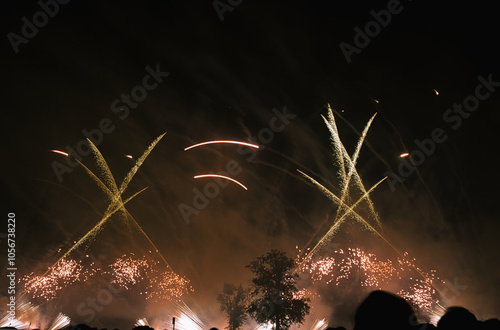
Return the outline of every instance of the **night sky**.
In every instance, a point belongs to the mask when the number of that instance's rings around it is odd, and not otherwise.
[[[77,150],[86,133],[100,131],[97,145],[119,183],[129,170],[137,159],[154,139],[167,132],[136,174],[123,197],[149,187],[126,206],[177,273],[189,278],[195,291],[190,297],[190,305],[207,326],[225,327],[214,298],[225,282],[248,284],[250,277],[246,264],[274,247],[293,255],[326,232],[320,225],[336,210],[325,196],[295,170],[302,170],[337,192],[338,188],[328,131],[320,115],[326,115],[328,104],[343,117],[335,117],[347,152],[353,152],[359,133],[371,116],[377,113],[356,165],[367,189],[387,175],[404,177],[402,182],[384,181],[371,195],[387,237],[400,251],[408,251],[422,269],[435,269],[441,278],[464,287],[452,302],[471,309],[480,319],[500,316],[498,191],[497,150],[500,91],[497,10],[491,2],[437,4],[432,1],[374,1],[345,3],[314,1],[218,1],[232,10],[217,13],[213,1],[73,1],[50,8],[53,16],[40,23],[36,33],[23,26],[42,10],[37,1],[20,1],[3,4],[1,26],[4,37],[2,46],[3,108],[2,213],[16,212],[17,275],[40,274],[99,221],[108,204],[104,194],[79,165],[56,174],[55,163],[67,166],[66,157],[49,150]],[[103,264],[126,253],[140,253],[152,249],[143,238],[114,216],[85,253]],[[105,309],[97,326],[130,328],[136,318],[159,315],[157,306],[121,297]],[[212,179],[193,179],[193,175],[229,171],[228,164],[238,164],[234,178],[248,186],[248,191],[230,182],[197,213],[184,217],[179,205],[193,206],[194,191],[202,191]],[[348,230],[339,233],[339,240],[373,247],[382,259],[388,247],[370,235]],[[333,325],[351,326],[352,311],[338,312],[326,297],[317,311]],[[67,313],[74,322],[83,322],[74,309],[85,296],[68,291],[50,308]],[[256,152],[229,145],[213,145],[183,151],[196,142],[225,139],[257,143],[262,147]],[[403,175],[403,152],[423,155],[415,173]],[[384,27],[374,23],[376,14],[389,9],[393,11]],[[379,26],[366,41],[355,36],[368,25]],[[98,173],[92,156],[82,156],[82,163]],[[421,146],[434,137],[433,148],[424,151]],[[275,116],[284,124],[272,133]],[[136,94],[127,102],[122,95]],[[6,233],[5,221],[0,232]]]

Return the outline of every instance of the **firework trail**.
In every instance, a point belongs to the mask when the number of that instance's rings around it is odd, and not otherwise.
[[[59,314],[56,318],[53,323],[48,329],[49,330],[56,330],[61,329],[65,327],[70,324],[71,319],[67,316],[61,313],[59,313]]]
[[[243,188],[243,189],[248,190],[248,188],[240,182],[230,177],[216,174],[205,174],[203,175],[198,175],[194,176],[195,179],[202,178],[212,177],[215,178],[220,178],[231,181],[237,184]]]
[[[22,302],[18,302],[16,305],[16,318],[11,322],[11,316],[7,313],[0,321],[0,328],[9,327],[13,327],[17,329],[27,329],[31,326],[31,327],[35,326],[36,327],[41,328],[39,324],[32,324],[29,320],[34,319],[40,320],[40,314],[39,316],[38,306],[34,305],[30,303]]]
[[[178,305],[176,309],[176,329],[181,330],[202,330],[208,328],[196,315],[191,308],[190,308],[184,303]]]
[[[257,149],[260,147],[258,145],[244,142],[239,141],[227,140],[215,140],[213,141],[208,141],[196,144],[185,148],[184,151],[186,151],[190,149],[205,145],[214,144],[234,144],[246,146]]]
[[[140,318],[138,319],[137,319],[135,324],[134,325],[135,327],[144,326],[150,327],[150,325],[146,318]]]
[[[107,185],[89,169],[79,161],[77,160],[87,173],[96,183],[101,190],[110,198],[111,202],[101,220],[89,231],[81,238],[65,253],[54,263],[52,267],[87,240],[91,242],[102,228],[105,223],[116,211],[121,210],[124,215],[130,215],[123,206],[140,193],[146,189],[145,188],[129,197],[127,200],[123,201],[121,196],[124,191],[139,168],[152,150],[166,133],[164,133],[154,140],[144,153],[136,162],[136,163],[126,176],[121,185],[119,190],[108,165],[101,153],[91,140],[87,139],[92,151],[93,151],[94,157]],[[133,218],[133,220],[150,242],[152,243],[148,236],[144,232],[137,222]],[[49,272],[51,267],[49,269],[44,275],[45,275]],[[156,246],[153,245],[157,251]]]
[[[376,157],[385,165],[388,170],[392,167],[385,160],[371,145],[367,140],[365,143],[367,146]],[[328,106],[335,114],[338,117],[344,121],[357,135],[361,136],[361,133],[346,119],[339,112],[334,109],[332,109]]]
[[[341,141],[331,107],[328,104],[328,114],[327,118],[322,116],[331,134],[331,138],[334,154],[337,158],[336,164],[339,168],[339,179],[341,183],[341,196],[340,198],[308,175],[298,170],[303,175],[315,185],[329,198],[338,205],[336,217],[333,224],[327,232],[309,252],[303,260],[299,263],[298,268],[302,267],[305,261],[312,257],[318,248],[332,239],[339,227],[349,214],[351,215],[370,231],[376,234],[397,253],[402,259],[407,261],[420,276],[424,280],[423,284],[429,283],[435,292],[437,289],[432,281],[428,281],[429,277],[417,267],[406,259],[406,255],[403,254],[380,233],[381,226],[380,221],[369,195],[385,178],[380,181],[367,191],[365,188],[355,166],[359,153],[375,115],[369,120],[362,133],[352,157],[350,157]],[[379,230],[378,230],[353,210],[362,200],[366,200],[371,214],[374,218]],[[354,177],[354,186],[363,194],[356,202],[349,206],[348,193],[351,177]],[[306,246],[309,245],[317,234],[316,232]],[[416,292],[416,288],[412,291]]]
[[[394,248],[381,234],[362,217],[354,211],[354,208],[370,193],[381,183],[385,180],[385,178],[381,180],[377,183],[371,188],[357,201],[351,206],[347,205],[334,194],[316,181],[303,172],[299,171],[301,173],[313,183],[325,194],[331,199],[341,205],[345,205],[347,208],[346,212],[338,219],[335,222],[328,231],[310,251],[305,257],[303,262],[313,255],[317,248],[329,241],[330,241],[337,231],[340,225],[342,224],[349,214],[355,215],[355,219],[359,221],[362,224],[369,230],[375,233],[392,247]]]
[[[104,158],[92,141],[88,140],[95,157],[98,166],[106,184],[90,170],[84,165],[80,163],[87,173],[108,197],[111,201],[101,221],[73,246],[63,257],[87,240],[92,241],[108,219],[119,209],[126,219],[130,219],[138,228],[142,234],[146,237],[149,242],[160,255],[170,269],[170,266],[159,252],[156,246],[142,228],[126,209],[124,205],[133,198],[146,189],[145,188],[131,196],[127,200],[123,201],[121,196],[138,170],[152,150],[166,133],[164,133],[154,140],[149,146],[143,154],[136,162],[134,166],[128,173],[122,182],[119,189],[110,170]]]
[[[316,320],[312,327],[311,326],[311,330],[324,330],[328,327],[328,323],[325,318],[320,320]]]
[[[362,193],[366,193],[366,191],[357,172],[356,167],[357,160],[359,156],[360,151],[369,129],[376,115],[375,113],[370,119],[366,125],[358,142],[354,153],[353,154],[352,158],[346,157],[346,160],[349,165],[349,169],[347,175],[346,181],[343,187],[341,195],[341,200],[345,199],[348,193],[349,189],[349,184],[354,173],[357,184],[358,189],[359,188]],[[373,204],[369,198],[366,198],[371,211],[375,218],[377,224],[381,229],[381,224],[376,212],[375,211]],[[329,116],[333,121],[333,115],[330,108]],[[340,207],[337,212],[336,219],[339,215]],[[345,152],[344,146],[340,143],[340,145]],[[340,139],[338,139],[339,143]]]
[[[270,322],[266,323],[267,324],[257,326],[254,330],[272,330],[274,329],[274,325],[271,323]]]
[[[66,156],[69,156],[69,154],[65,152],[58,150],[50,150],[51,152],[59,154]]]
[[[349,184],[352,176],[354,176],[354,184],[356,188],[358,188],[361,193],[366,194],[366,190],[358,173],[355,167],[360,150],[364,142],[369,129],[376,115],[376,114],[373,115],[366,125],[361,135],[352,158],[348,154],[340,138],[331,107],[328,104],[328,117],[326,118],[322,116],[332,135],[332,141],[334,145],[334,149],[337,153],[338,149],[340,153],[336,155],[340,158],[345,159],[341,164],[344,167],[346,162],[348,165],[348,172],[346,177],[345,168],[342,172],[345,178],[345,182],[342,186],[345,191],[341,199],[344,200],[346,194],[349,188]],[[366,200],[368,204],[370,211],[374,218],[378,227],[381,228],[381,224],[371,199],[367,197]]]
[[[124,205],[147,188],[141,190],[125,200],[121,197],[131,180],[152,150],[165,134],[161,134],[146,150],[126,176],[119,189],[106,161],[95,145],[89,139],[89,142],[104,182],[84,165],[80,163],[89,176],[96,182],[99,187],[108,197],[111,201],[101,220],[53,264],[42,276],[24,278],[25,289],[21,297],[28,293],[35,297],[42,297],[48,301],[55,298],[59,290],[79,280],[82,267],[77,261],[66,261],[66,256],[86,241],[90,245],[93,240],[103,227],[107,220],[118,210],[138,228],[167,266],[169,271],[156,275],[156,291],[165,290],[160,297],[167,298],[174,297],[178,300],[183,294],[193,291],[188,280],[176,274],[155,245],[139,224],[127,210]],[[129,259],[119,260],[111,266],[115,276],[114,283],[123,284],[127,289],[129,285],[134,285],[138,280],[140,269],[147,267],[146,260],[135,260]],[[74,267],[61,273],[61,267],[69,267]],[[65,279],[69,276],[70,280]]]
[[[370,212],[374,219],[377,227],[381,229],[381,223],[367,192],[357,171],[355,166],[362,146],[376,114],[371,117],[361,134],[352,157],[347,152],[341,140],[331,107],[328,104],[328,117],[322,117],[331,135],[330,139],[333,150],[333,154],[336,159],[335,165],[338,169],[337,175],[341,186],[340,193],[340,198],[308,176],[304,175],[316,185],[336,203],[338,204],[336,215],[333,221],[333,227],[339,222],[339,217],[342,218],[347,214],[353,211],[349,211],[349,192],[351,184],[360,191],[363,196],[356,202],[366,201],[369,207]],[[306,245],[309,246],[322,228],[328,222],[328,218],[317,230]],[[367,221],[363,219],[363,223],[367,223]],[[328,233],[326,236],[331,237]],[[325,237],[324,235],[322,241]]]
[[[119,192],[120,196],[125,190],[132,179],[137,172],[140,167],[153,149],[157,144],[164,136],[167,133],[164,133],[158,137],[151,143],[143,154],[136,162],[134,166],[128,173],[122,182],[120,186]]]

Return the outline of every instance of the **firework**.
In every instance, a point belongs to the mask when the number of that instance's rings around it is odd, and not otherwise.
[[[208,328],[196,315],[192,309],[188,307],[185,303],[177,304],[175,319],[176,317],[176,324],[175,328],[179,330],[200,330]]]
[[[83,271],[83,267],[81,262],[75,260],[61,259],[57,264],[49,268],[48,272],[41,276],[33,276],[33,273],[22,277],[20,281],[24,284],[23,292],[30,295],[34,298],[42,298],[48,301],[56,298],[58,292],[69,285],[81,280],[89,274],[87,271]]]
[[[177,274],[172,271],[160,272],[158,269],[158,262],[148,261],[144,255],[140,258],[136,258],[132,255],[124,255],[117,259],[111,264],[101,269],[94,266],[93,262],[84,268],[81,261],[62,259],[45,274],[40,276],[36,276],[32,273],[21,278],[20,282],[23,289],[23,295],[27,294],[34,298],[40,298],[47,302],[57,298],[59,292],[64,289],[78,282],[85,282],[89,279],[97,274],[102,274],[111,277],[111,283],[115,284],[128,290],[140,283],[144,284],[143,289],[138,293],[156,301],[180,301],[183,296],[194,291],[190,284],[188,279]]]
[[[140,318],[138,319],[137,319],[135,324],[134,325],[135,327],[144,326],[150,327],[150,325],[146,318]]]
[[[59,265],[64,265],[66,262],[66,257],[74,250],[79,247],[85,242],[90,245],[107,221],[118,210],[125,220],[134,224],[153,247],[155,251],[161,258],[169,269],[169,274],[175,274],[166,260],[146,233],[139,224],[125,208],[125,204],[147,188],[141,190],[125,200],[122,199],[122,195],[138,170],[153,149],[165,134],[165,132],[152,142],[140,158],[138,158],[134,166],[127,174],[119,187],[117,185],[106,161],[96,146],[89,139],[88,142],[101,173],[102,180],[84,165],[79,162],[87,173],[97,184],[110,200],[108,207],[100,221],[89,231],[81,238],[54,263],[43,275],[24,279],[25,285],[25,289],[23,295],[27,293],[32,294],[33,297],[41,297],[46,299],[47,301],[55,298],[59,290],[73,282],[71,280],[61,283],[64,274],[57,274],[61,271],[55,267]],[[127,287],[136,283],[136,270],[132,271],[130,267],[145,265],[139,261],[139,265],[135,264],[129,264],[133,262],[130,260],[119,262],[112,267],[116,276],[115,283],[121,284]],[[172,275],[170,277],[174,278],[176,276]],[[176,293],[177,298],[180,293]]]
[[[375,254],[366,252],[359,248],[336,249],[328,256],[311,258],[304,262],[300,260],[300,249],[295,263],[301,265],[300,271],[309,275],[313,283],[323,283],[337,286],[348,281],[358,281],[359,286],[374,289],[380,289],[384,286],[395,284],[403,288],[397,293],[428,316],[441,304],[439,294],[435,288],[435,283],[443,283],[436,274],[435,270],[426,272],[416,266],[416,259],[409,260],[406,252],[404,258],[398,257],[395,263],[390,260],[379,260]]]
[[[146,270],[149,266],[147,262],[144,257],[141,259],[132,259],[132,257],[127,257],[123,256],[115,261],[110,267],[112,269],[111,273],[113,277],[112,283],[117,284],[129,290],[131,286],[136,285],[140,281],[144,279],[144,274]]]
[[[61,313],[59,313],[59,314],[51,325],[48,329],[49,330],[56,330],[61,329],[65,327],[69,324],[70,324],[71,319],[67,316]]]
[[[336,164],[339,169],[338,175],[341,186],[341,193],[340,198],[308,175],[298,170],[303,175],[315,185],[330,199],[337,205],[337,214],[330,228],[315,245],[298,264],[298,269],[302,269],[305,262],[310,260],[320,247],[330,241],[337,232],[342,222],[350,218],[354,218],[371,232],[377,235],[401,257],[400,263],[404,263],[418,273],[420,278],[411,291],[402,293],[408,297],[412,297],[411,301],[424,310],[428,310],[428,303],[436,288],[433,281],[428,274],[422,271],[411,262],[379,232],[381,225],[379,219],[369,195],[385,178],[380,181],[370,189],[366,190],[355,167],[359,152],[368,132],[370,126],[375,116],[370,119],[362,132],[352,157],[350,157],[340,139],[332,110],[329,105],[327,118],[323,117],[325,123],[330,132],[334,155],[337,160]],[[350,274],[351,267],[358,261],[361,271],[365,273],[366,279],[362,286],[376,286],[380,284],[379,280],[387,278],[386,274],[393,273],[393,267],[388,263],[372,262],[370,255],[359,255],[354,259],[350,258],[348,263],[342,265],[340,273],[336,280]],[[317,264],[311,264],[314,269],[318,268],[319,274],[330,273],[338,261],[334,259],[326,259]],[[373,224],[353,210],[363,201],[367,203],[370,217],[374,219]],[[362,195],[356,202],[351,204],[348,191],[354,188]],[[306,245],[309,245],[317,234],[317,232]],[[351,177],[354,180],[351,187]]]
[[[30,303],[21,302],[17,302],[16,311],[16,318],[13,320],[11,320],[11,316],[7,313],[0,321],[0,328],[9,327],[13,327],[17,329],[28,329],[30,326],[30,319],[34,318],[38,318],[38,306],[34,305]]]
[[[261,325],[257,326],[254,330],[270,330],[274,329],[274,327],[272,323],[268,322],[268,323]]]
[[[325,318],[320,320],[316,320],[312,327],[311,326],[311,330],[323,330],[327,328],[328,327],[328,323]]]
[[[182,297],[187,294],[191,293],[195,290],[189,285],[190,281],[186,278],[179,275],[173,272],[168,271],[157,274],[151,279],[151,283],[147,290],[147,299],[151,299],[155,301],[169,301],[180,302]]]
[[[336,165],[338,168],[338,176],[341,188],[341,193],[339,197],[308,175],[299,170],[298,171],[315,185],[330,199],[337,205],[337,213],[330,228],[309,253],[309,256],[316,252],[317,248],[331,240],[337,231],[342,222],[352,216],[369,230],[377,234],[385,240],[375,228],[381,228],[381,223],[369,195],[385,178],[380,181],[370,189],[366,190],[358,173],[355,166],[362,146],[375,115],[370,119],[361,134],[352,157],[347,152],[340,138],[337,126],[333,114],[332,109],[328,105],[328,117],[322,116],[325,123],[331,135],[331,141],[333,150],[333,154],[336,158]],[[370,212],[370,216],[375,220],[373,225],[353,210],[359,204],[364,201],[368,206]],[[360,192],[362,196],[355,202],[350,205],[349,199],[349,191],[355,189]],[[315,236],[319,233],[320,228],[311,238],[307,245],[311,244]]]
[[[239,141],[227,140],[215,140],[213,141],[208,141],[196,144],[185,148],[184,151],[186,151],[193,148],[205,145],[214,144],[235,144],[249,147],[258,149],[259,147],[258,145],[244,142]]]
[[[198,175],[194,176],[195,179],[202,178],[210,177],[217,178],[221,178],[227,180],[229,180],[237,184],[243,188],[243,189],[248,190],[248,188],[238,181],[232,178],[226,176],[214,174],[206,174],[204,175]]]
[[[58,150],[50,150],[51,152],[60,154],[65,156],[69,156],[69,154],[65,152]]]

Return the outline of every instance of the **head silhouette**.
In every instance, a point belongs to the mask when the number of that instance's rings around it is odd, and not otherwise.
[[[382,329],[387,330],[405,330],[413,329],[416,322],[416,316],[411,306],[402,298],[384,291],[377,290],[370,293],[368,297],[364,300],[358,308],[355,315],[355,321],[354,330]]]
[[[471,312],[466,309],[462,307],[450,307],[438,322],[438,329],[443,330],[454,329],[452,330],[461,329],[476,329],[478,325],[478,322],[475,316]]]

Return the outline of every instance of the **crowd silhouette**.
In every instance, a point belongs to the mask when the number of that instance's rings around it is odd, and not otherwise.
[[[500,330],[500,320],[496,319],[490,319],[482,321],[478,320],[474,314],[465,308],[456,306],[448,308],[445,313],[439,320],[436,326],[429,323],[418,323],[416,314],[410,304],[402,298],[389,292],[378,290],[370,293],[366,299],[359,306],[354,316],[354,326],[353,330],[431,330],[435,329],[440,330]],[[66,327],[64,330],[99,330],[84,324],[79,324]],[[155,330],[147,326],[139,326],[132,329],[135,330]],[[329,327],[325,330],[347,330],[340,325],[339,327]],[[12,327],[3,327],[4,330],[16,330]],[[208,330],[218,330],[218,328],[211,328]]]
[[[449,307],[437,323],[437,327],[429,323],[418,323],[416,315],[413,309],[407,301],[400,297],[384,291],[378,290],[370,293],[366,299],[361,303],[356,312],[354,318],[354,330],[431,330],[435,329],[442,330],[500,330],[500,321],[497,319],[491,319],[484,321],[478,321],[474,314],[465,308],[461,307]],[[342,327],[331,327],[326,330],[346,330]]]

